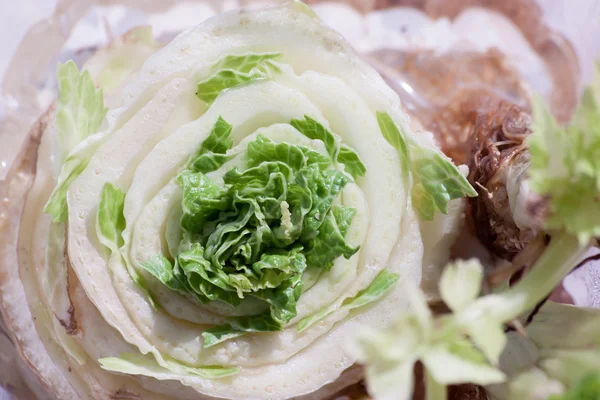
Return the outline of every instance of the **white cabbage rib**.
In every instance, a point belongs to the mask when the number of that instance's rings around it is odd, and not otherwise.
[[[85,170],[68,189],[67,253],[71,264],[50,275],[59,282],[54,293],[33,275],[30,282],[39,282],[42,304],[29,299],[30,308],[48,307],[32,313],[46,316],[50,337],[66,355],[62,371],[80,397],[102,398],[117,387],[147,398],[211,398],[283,399],[309,394],[336,380],[354,361],[344,344],[362,325],[386,327],[391,316],[410,306],[400,284],[380,301],[350,313],[341,303],[366,288],[383,269],[399,274],[401,279],[419,282],[424,266],[435,275],[429,250],[447,254],[462,211],[458,200],[448,216],[436,217],[436,223],[423,224],[412,209],[399,154],[381,135],[375,112],[387,112],[404,132],[409,132],[407,120],[397,96],[369,66],[361,62],[341,37],[292,5],[265,10],[220,15],[177,37],[170,45],[154,54],[125,86],[119,107],[109,111],[107,129],[96,136],[102,140]],[[342,142],[357,151],[367,168],[366,175],[347,185],[338,201],[358,210],[346,239],[353,245],[360,244],[360,251],[348,260],[338,257],[332,269],[313,276],[306,275],[305,290],[297,305],[298,314],[283,331],[248,334],[205,349],[201,335],[206,329],[226,321],[226,317],[256,313],[251,302],[235,309],[216,302],[200,306],[196,301],[172,291],[153,278],[141,265],[155,254],[168,254],[176,249],[182,192],[174,179],[211,130],[219,116],[232,125],[233,152],[242,152],[246,143],[260,133],[275,141],[307,145],[323,152],[322,144],[307,139],[288,124],[292,119],[310,116],[340,136]],[[281,73],[270,80],[255,82],[222,92],[209,108],[194,95],[197,83],[211,74],[211,66],[222,56],[252,52],[280,52]],[[22,259],[30,265],[49,266],[44,254],[51,219],[40,212],[51,191],[50,177],[45,175],[42,161],[25,213],[26,228],[21,233]],[[126,192],[124,215],[127,222],[121,254],[110,255],[98,239],[95,220],[102,189],[107,181]],[[148,354],[150,362],[136,372],[146,376],[120,375],[99,369],[98,359],[118,356],[122,353]],[[190,367],[208,366],[241,367],[239,374],[219,379],[205,379],[172,366],[173,362]],[[79,332],[68,336],[56,318],[73,306]],[[128,267],[141,274],[161,308],[153,308],[146,293],[131,278]],[[328,307],[332,313],[300,333],[298,321]],[[215,181],[239,160],[235,159],[210,175]],[[52,131],[43,137],[42,150],[49,148]],[[84,365],[70,377],[65,371]],[[40,159],[48,159],[48,151],[40,151]],[[415,138],[431,146],[429,138]],[[432,249],[424,249],[424,243],[435,244]],[[103,396],[93,388],[105,388]]]
[[[160,399],[157,395],[142,388],[139,383],[129,378],[106,374],[94,360],[97,358],[95,350],[100,338],[111,337],[113,330],[100,319],[93,320],[95,309],[85,295],[64,256],[65,236],[56,233],[65,230],[64,223],[53,224],[50,217],[42,211],[54,186],[53,169],[57,133],[54,121],[54,111],[52,107],[30,134],[35,137],[37,129],[43,129],[39,147],[32,143],[23,154],[26,159],[37,152],[37,160],[34,179],[29,178],[26,171],[15,170],[18,177],[8,180],[6,198],[20,207],[9,215],[11,219],[2,221],[3,237],[19,236],[15,251],[5,241],[0,252],[2,259],[2,272],[7,279],[0,289],[0,294],[5,320],[17,341],[17,347],[38,378],[42,388],[50,393],[53,398],[62,399],[84,398],[109,399],[120,393],[137,393],[145,399]],[[156,50],[155,43],[139,42],[137,27],[122,38],[118,38],[108,49],[98,52],[89,60],[89,64],[102,64],[111,62],[119,52],[131,47],[137,50],[136,63],[143,63],[151,48],[152,52]],[[114,97],[105,103],[111,107],[119,106],[119,88],[110,92]],[[132,351],[128,344],[113,340],[112,346],[121,351]],[[32,389],[42,398],[48,397],[28,376]],[[131,60],[121,60],[122,68],[130,68],[130,74],[135,72],[135,66],[131,66]],[[70,324],[76,318],[77,326]]]

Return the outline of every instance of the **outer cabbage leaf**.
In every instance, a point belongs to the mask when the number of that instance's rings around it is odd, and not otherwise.
[[[70,60],[64,64],[60,64],[57,71],[57,77],[59,89],[56,118],[60,153],[63,158],[78,144],[91,134],[95,133],[100,126],[106,114],[102,89],[97,89],[95,84],[89,72],[85,71],[80,72],[74,62]]]
[[[285,163],[293,169],[299,170],[306,165],[314,164],[318,164],[319,168],[324,169],[328,168],[332,163],[330,158],[314,150],[304,146],[294,145],[286,143],[275,143],[269,139],[262,135],[258,135],[256,140],[249,143],[247,148],[248,156],[247,166],[250,168],[255,167],[266,161],[279,161]]]
[[[437,150],[421,146],[410,138],[406,138],[389,114],[384,112],[377,112],[378,121],[383,137],[399,152],[404,171],[411,171],[413,182],[411,191],[412,203],[423,220],[432,220],[436,209],[440,210],[443,214],[447,214],[449,201],[466,196],[473,197],[478,195],[467,180],[447,157]]]
[[[337,162],[345,165],[346,171],[356,179],[359,176],[363,176],[366,172],[366,168],[359,156],[353,149],[346,145],[340,143],[340,138],[318,122],[305,114],[304,120],[295,119],[290,122],[293,127],[312,140],[319,140],[323,142],[331,158]]]
[[[330,314],[339,309],[344,309],[348,311],[370,304],[378,300],[394,287],[400,277],[398,274],[391,273],[386,269],[381,272],[366,289],[362,290],[354,297],[344,301],[339,308],[328,307],[317,313],[299,321],[298,326],[298,331],[301,332],[326,317]]]
[[[181,376],[196,376],[208,379],[214,379],[221,378],[233,375],[239,373],[239,368],[228,368],[216,366],[210,366],[195,368],[184,365],[176,361],[165,358],[166,367],[159,366],[152,356],[135,353],[125,353],[117,357],[112,357],[104,358],[99,360],[102,368],[106,370],[126,374],[149,376],[161,380],[174,379],[173,374]]]
[[[122,234],[126,223],[123,213],[124,204],[126,195],[118,188],[107,182],[103,188],[99,205],[96,217],[96,229],[100,241],[111,253],[111,257],[121,257],[120,248],[123,244]],[[156,301],[148,290],[143,278],[134,268],[128,267],[128,272],[134,281],[146,294],[150,302],[154,308],[158,307]]]
[[[240,55],[227,55],[217,62],[213,68],[214,74],[200,82],[198,86],[196,95],[202,100],[210,105],[222,91],[236,86],[254,81],[269,79],[280,70],[275,61],[281,58],[283,54],[277,53],[263,53],[261,54],[251,53]]]
[[[473,197],[477,195],[476,191],[470,185],[467,180],[447,157],[437,150],[420,146],[412,142],[409,147],[411,162],[411,169],[414,181],[411,193],[414,205],[424,219],[429,220],[433,219],[433,210],[437,209],[447,215],[449,201],[466,196]]]
[[[221,117],[219,117],[216,122],[207,138],[202,143],[198,152],[198,156],[209,152],[220,153],[224,153],[232,147],[233,141],[229,138],[233,127]]]
[[[57,75],[59,90],[59,95],[57,104],[56,121],[58,136],[59,160],[64,163],[56,185],[43,211],[50,213],[55,222],[67,221],[67,203],[66,196],[69,186],[81,173],[87,165],[89,159],[82,155],[83,151],[66,157],[77,145],[98,131],[106,114],[102,89],[97,89],[88,71],[80,72],[73,61],[68,61],[67,63],[59,65]]]
[[[103,189],[97,215],[97,225],[101,242],[112,251],[117,252],[119,248],[123,243],[122,233],[125,228],[126,221],[123,215],[123,210],[125,197],[125,193],[108,182]]]
[[[209,135],[203,142],[195,156],[190,162],[190,169],[195,172],[207,173],[217,170],[234,156],[226,154],[233,144],[233,141],[229,138],[233,127],[223,119],[219,117]]]
[[[319,233],[319,229],[324,222],[326,216],[332,205],[334,200],[344,187],[349,181],[348,177],[340,171],[329,169],[321,172],[314,164],[298,172],[295,177],[295,184],[302,188],[308,188],[310,192],[311,209],[306,215],[300,240],[304,243],[316,238]]]
[[[340,147],[337,158],[338,162],[345,165],[345,171],[352,175],[355,179],[360,176],[364,176],[366,172],[366,168],[365,166],[356,152],[346,145],[342,144]]]
[[[410,170],[410,161],[407,142],[405,138],[392,118],[387,112],[377,112],[377,121],[383,136],[396,150],[399,153],[403,172],[407,174]]]
[[[343,255],[347,260],[359,250],[359,246],[350,246],[345,239],[345,234],[352,220],[356,213],[356,210],[346,207],[335,206],[324,218],[324,222],[319,229],[319,233],[311,244],[310,249],[306,252],[307,260],[307,264],[311,266],[318,266],[325,269],[329,269],[333,266],[334,260]]]
[[[297,253],[293,256],[287,258],[283,255],[277,258],[262,255],[265,260],[260,260],[266,268],[277,267],[279,263],[294,265],[294,271],[272,290],[265,289],[256,291],[251,295],[264,301],[270,305],[270,311],[263,314],[239,317],[230,320],[227,325],[218,326],[210,329],[202,334],[206,348],[228,339],[240,336],[247,332],[279,331],[283,329],[286,323],[296,316],[296,305],[302,293],[302,274],[306,266],[303,254]]]
[[[340,138],[336,135],[335,135],[321,124],[312,118],[306,115],[303,120],[297,119],[291,121],[290,124],[304,135],[310,139],[322,141],[325,145],[327,151],[332,159],[336,159],[339,150],[340,142]]]
[[[157,279],[172,290],[187,292],[187,288],[185,282],[180,279],[177,275],[176,270],[168,259],[161,255],[155,255],[147,261],[142,263],[143,268],[149,272]]]
[[[87,166],[87,160],[75,157],[66,160],[62,167],[61,172],[59,176],[57,185],[54,189],[44,209],[45,212],[51,215],[54,222],[65,222],[68,218],[67,192],[69,187],[72,183],[83,171]]]
[[[179,175],[178,181],[183,189],[183,204],[184,216],[182,220],[182,227],[189,230],[196,229],[200,230],[204,223],[230,207],[232,199],[224,195],[225,191],[219,186],[215,184],[203,173],[195,173],[187,169]]]

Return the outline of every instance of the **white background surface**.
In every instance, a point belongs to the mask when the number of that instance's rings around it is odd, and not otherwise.
[[[575,45],[582,58],[600,54],[600,0],[538,0],[546,15],[549,24],[561,30]],[[10,59],[25,33],[33,23],[50,16],[59,0],[0,0],[0,82]],[[589,63],[586,63],[584,70],[589,77]]]

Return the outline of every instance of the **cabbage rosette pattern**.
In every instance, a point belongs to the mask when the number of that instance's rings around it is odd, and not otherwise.
[[[24,207],[13,205],[2,225],[7,238],[16,235],[13,251],[6,245],[1,256],[9,279],[1,286],[3,313],[25,358],[57,399],[90,398],[196,399],[205,398],[284,399],[305,395],[322,396],[349,383],[344,372],[356,362],[344,344],[361,326],[387,327],[392,316],[410,305],[400,281],[420,282],[446,261],[461,211],[460,197],[474,193],[459,170],[437,149],[428,135],[412,134],[397,96],[370,67],[360,60],[338,34],[327,28],[301,3],[294,2],[275,8],[222,14],[180,35],[160,50],[147,30],[135,31],[134,40],[100,53],[80,70],[71,62],[58,66],[59,99],[40,127],[41,143],[36,149],[30,175],[24,169],[9,178],[8,196],[26,196]]]

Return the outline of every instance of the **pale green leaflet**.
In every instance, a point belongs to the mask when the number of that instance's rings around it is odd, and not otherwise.
[[[217,62],[213,68],[214,74],[199,83],[198,84],[196,95],[207,104],[211,104],[222,91],[233,87],[254,81],[269,79],[280,70],[275,61],[283,56],[279,53],[272,53],[256,54],[251,53],[242,55],[227,55]]]
[[[98,131],[107,111],[104,107],[102,89],[97,89],[88,71],[80,73],[73,60],[59,66],[57,76],[60,94],[57,102],[56,123],[58,134],[60,154],[60,159],[63,164],[57,183],[46,205],[44,211],[50,214],[55,222],[67,221],[67,207],[66,194],[70,185],[86,167],[89,160],[86,149],[81,149],[72,154],[68,154],[90,136]]]
[[[422,146],[412,139],[407,139],[389,114],[380,111],[377,115],[380,128],[385,139],[400,153],[404,171],[410,170],[413,179],[411,192],[413,205],[424,220],[432,220],[436,209],[445,214],[448,212],[448,201],[466,196],[472,197],[477,195],[476,191],[470,185],[467,180],[447,157],[437,150]]]

